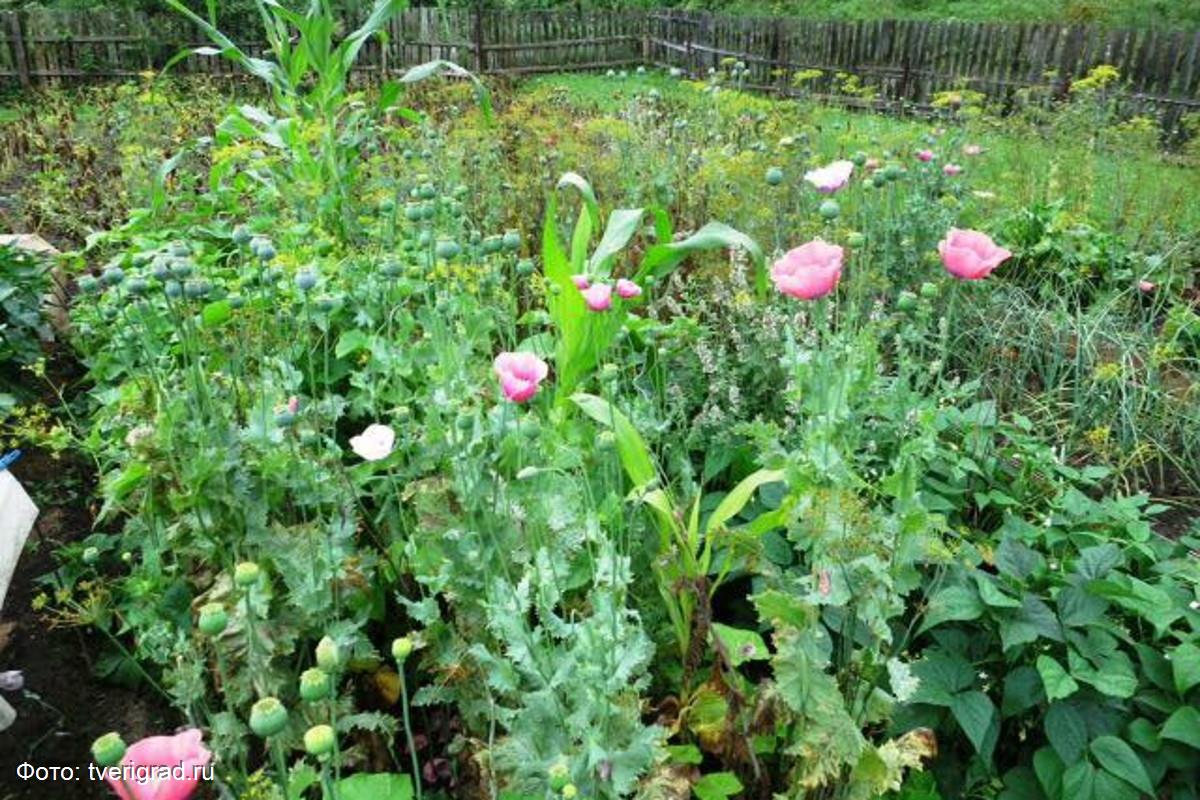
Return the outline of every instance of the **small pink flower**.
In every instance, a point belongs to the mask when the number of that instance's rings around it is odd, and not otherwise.
[[[979,280],[985,278],[1001,263],[1012,256],[1010,251],[995,244],[991,238],[982,232],[952,228],[938,246],[940,256],[945,267],[953,276],[966,280]]]
[[[507,399],[515,403],[523,403],[532,398],[537,392],[540,384],[548,375],[548,364],[532,353],[503,352],[495,358],[493,366],[496,374],[500,380],[502,391]]]
[[[359,435],[352,437],[349,441],[352,450],[361,458],[367,461],[378,461],[388,457],[391,453],[395,442],[395,433],[389,426],[376,423],[370,425]]]
[[[948,163],[943,166],[944,174],[950,177],[954,177],[962,173],[963,169],[961,166],[953,163]]]
[[[963,153],[968,156],[975,156],[979,155],[983,152],[983,148],[977,144],[968,144],[963,147]]]
[[[828,597],[831,593],[832,589],[830,570],[821,570],[819,573],[819,577],[818,586],[820,594],[824,597]]]
[[[292,396],[288,399],[286,407],[288,412],[292,414],[298,413],[300,405],[299,397]]]
[[[854,168],[853,162],[846,160],[840,160],[823,167],[806,172],[803,178],[820,192],[826,194],[832,194],[847,185]]]
[[[642,288],[632,281],[622,278],[617,281],[616,286],[616,291],[619,297],[623,299],[631,299],[642,295]]]
[[[1156,290],[1156,284],[1148,280],[1142,279],[1138,284],[1138,289],[1143,293],[1150,293]]]
[[[780,292],[800,299],[809,300],[820,298],[833,291],[840,280],[844,252],[842,247],[816,239],[789,251],[772,266],[771,278]]]
[[[933,151],[927,149],[923,149],[916,152],[916,158],[921,161],[926,163],[931,161],[935,158]]]
[[[121,800],[189,800],[197,790],[199,781],[212,757],[211,752],[203,746],[201,730],[190,729],[173,736],[156,736],[143,739],[130,746],[120,765],[141,770],[152,778],[146,781],[138,780],[136,771],[129,769],[129,777],[123,783],[119,776],[113,777],[105,773],[105,778]],[[159,768],[167,768],[168,775],[158,777]]]
[[[595,283],[582,292],[586,304],[589,309],[596,312],[601,312],[606,311],[611,308],[612,302],[612,287],[604,283]]]
[[[582,274],[571,275],[572,282],[579,291],[585,291],[590,287],[590,282],[587,276]]]

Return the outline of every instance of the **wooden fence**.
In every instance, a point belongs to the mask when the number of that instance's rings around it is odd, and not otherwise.
[[[484,74],[513,75],[560,71],[626,69],[641,65],[679,68],[697,77],[731,59],[744,62],[749,86],[787,93],[808,92],[829,96],[872,97],[874,103],[913,106],[928,105],[938,92],[967,88],[1006,102],[1025,88],[1059,95],[1096,65],[1109,64],[1120,70],[1119,90],[1139,109],[1155,109],[1170,127],[1186,112],[1200,109],[1200,31],[1120,30],[1080,26],[904,21],[833,22],[761,17],[729,17],[700,12],[580,13],[557,11],[519,13],[419,7],[399,13],[388,26],[387,36],[374,39],[362,51],[357,68],[365,77],[393,74],[410,65],[435,58],[450,59]],[[129,10],[75,11],[34,10],[0,13],[0,86],[28,87],[133,76],[159,68],[183,48],[208,44],[186,19],[164,15],[148,16]],[[217,75],[238,74],[235,66],[219,58],[190,56],[174,66],[176,72]],[[266,48],[251,32],[231,32],[254,55]],[[856,76],[860,92],[849,88],[844,74]],[[793,80],[799,72],[812,76],[798,88]],[[350,30],[357,20],[345,19],[341,29]]]

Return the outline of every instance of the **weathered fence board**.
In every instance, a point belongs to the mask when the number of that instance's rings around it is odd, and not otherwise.
[[[1060,95],[1098,64],[1111,64],[1121,72],[1121,89],[1144,108],[1159,110],[1165,124],[1173,125],[1184,112],[1200,109],[1200,31],[1108,30],[1075,25],[897,21],[838,22],[777,18],[720,16],[702,12],[664,11],[617,13],[583,13],[572,11],[507,12],[419,7],[399,13],[388,25],[386,35],[366,44],[357,66],[364,78],[393,75],[410,65],[434,59],[453,60],[485,74],[514,74],[630,67],[641,64],[677,67],[699,78],[729,58],[746,64],[748,85],[792,94],[794,75],[810,69],[822,72],[804,84],[804,91],[825,96],[847,93],[843,75],[857,76],[863,95],[873,102],[922,106],[947,90],[970,89],[1007,103],[1021,90],[1040,88]],[[151,18],[133,10],[59,11],[35,9],[0,13],[0,83],[24,88],[130,76],[162,67],[183,48],[202,45],[198,31],[185,19],[160,15]],[[174,72],[228,76],[238,71],[222,59],[190,54],[171,67]],[[253,56],[268,49],[256,32],[231,32]],[[344,19],[342,29],[351,30],[359,19]]]

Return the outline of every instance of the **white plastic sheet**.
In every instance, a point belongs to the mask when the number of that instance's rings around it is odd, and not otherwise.
[[[2,610],[5,598],[20,555],[38,514],[38,510],[23,488],[8,470],[0,470],[0,610]]]

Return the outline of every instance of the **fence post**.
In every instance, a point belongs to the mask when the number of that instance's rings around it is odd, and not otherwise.
[[[482,16],[482,0],[476,0],[473,7],[473,33],[474,55],[474,69],[477,74],[482,74],[484,65],[483,33]]]
[[[21,20],[21,11],[15,10],[10,13],[10,27],[12,39],[14,61],[20,84],[25,91],[31,88],[31,79]]]

